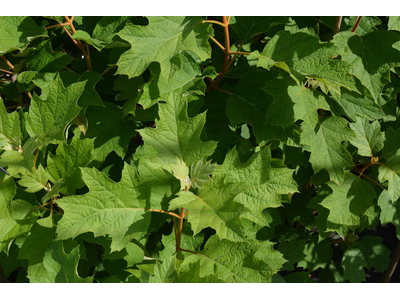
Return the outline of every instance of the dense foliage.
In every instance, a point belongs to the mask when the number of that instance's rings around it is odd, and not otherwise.
[[[398,103],[400,90],[400,17],[77,17],[0,17],[0,164],[10,174],[0,173],[0,277],[11,282],[347,282],[380,281],[388,268],[400,231],[400,112]],[[398,282],[400,276],[396,271],[391,279]]]

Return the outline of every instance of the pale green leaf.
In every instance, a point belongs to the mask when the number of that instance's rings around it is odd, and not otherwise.
[[[47,190],[47,184],[49,179],[49,175],[47,171],[40,165],[37,169],[33,169],[31,174],[28,174],[21,178],[18,182],[18,184],[24,187],[26,187],[25,191],[29,193],[35,193],[43,189]]]
[[[390,157],[384,164],[379,165],[379,174],[378,178],[380,182],[388,181],[388,190],[389,196],[393,202],[394,201],[398,200],[400,196],[400,155]]]

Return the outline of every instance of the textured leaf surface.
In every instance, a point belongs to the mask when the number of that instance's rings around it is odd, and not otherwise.
[[[58,143],[65,140],[65,130],[68,125],[77,115],[80,109],[77,105],[77,101],[84,89],[85,82],[75,83],[66,88],[65,88],[59,76],[57,76],[55,80],[49,85],[49,93],[46,100],[43,100],[34,94],[29,112],[28,122],[28,126],[27,130],[32,137],[42,135],[50,142],[54,143]]]
[[[120,182],[116,183],[109,179],[102,173],[95,169],[83,168],[81,170],[84,181],[89,189],[89,193],[83,195],[66,197],[61,199],[57,202],[64,211],[64,215],[58,224],[57,233],[57,239],[64,239],[73,238],[81,234],[87,232],[93,232],[95,236],[108,235],[112,238],[111,250],[114,251],[121,250],[133,238],[139,238],[148,227],[150,220],[150,213],[145,210],[148,205],[150,193],[148,185],[141,182],[137,173],[134,168],[126,164],[123,170],[122,178]]]
[[[118,74],[125,74],[131,77],[140,75],[148,66],[151,62],[156,61],[160,63],[162,76],[168,81],[180,65],[179,60],[177,65],[175,58],[181,51],[190,50],[197,54],[202,61],[210,57],[211,49],[207,39],[212,35],[212,30],[209,24],[202,23],[202,17],[180,17],[149,17],[149,26],[128,25],[117,34],[123,39],[129,42],[133,47],[122,55],[118,62]]]
[[[252,244],[242,243],[237,243],[225,240],[221,241],[216,237],[212,237],[206,244],[202,253],[190,256],[185,260],[181,266],[183,268],[199,261],[201,267],[199,275],[201,277],[214,274],[224,281],[236,283],[243,282],[271,282],[272,277],[282,265],[285,261],[280,253],[272,248],[274,243],[268,242],[260,242]]]
[[[286,31],[279,31],[268,43],[260,55],[259,62],[259,66],[269,69],[275,65],[283,69],[296,75],[297,73],[317,79],[325,83],[334,91],[340,93],[340,87],[344,87],[350,90],[356,90],[354,79],[348,72],[352,66],[346,62],[331,58],[339,53],[331,43],[320,43],[318,37],[301,32],[293,34]]]
[[[367,120],[356,117],[356,123],[351,123],[350,126],[354,131],[357,137],[351,141],[352,144],[358,148],[358,153],[363,156],[367,156],[371,157],[382,149],[384,145],[385,135],[384,133],[380,131],[380,125],[378,121],[376,121],[370,124]]]
[[[233,150],[229,152],[222,166],[214,172],[213,178],[226,175],[225,182],[237,185],[241,190],[235,198],[235,202],[240,203],[250,211],[243,215],[258,224],[268,226],[268,222],[263,214],[263,210],[270,207],[278,207],[282,205],[280,195],[297,192],[297,183],[292,179],[293,171],[283,166],[278,168],[272,166],[270,147],[266,147],[254,154],[245,164],[241,164],[237,151]]]
[[[384,164],[379,167],[379,174],[378,179],[382,182],[388,181],[388,192],[390,197],[392,201],[397,201],[400,196],[400,155],[396,155],[388,159]]]
[[[179,192],[177,197],[170,202],[169,209],[172,210],[182,207],[186,208],[190,212],[188,216],[188,221],[192,224],[192,229],[195,235],[205,228],[210,227],[216,230],[218,236],[222,239],[226,239],[234,241],[243,241],[244,237],[240,217],[244,210],[242,205],[233,201],[234,196],[238,193],[233,184],[226,185],[220,180],[213,180],[205,185],[196,196],[191,192]]]
[[[0,55],[16,50],[24,50],[33,39],[41,37],[46,37],[47,33],[45,29],[38,26],[30,17],[14,16],[4,16],[0,18]]]
[[[341,33],[335,36],[334,42],[341,50],[342,59],[353,65],[350,73],[357,77],[361,82],[370,92],[376,101],[384,85],[390,81],[389,69],[400,65],[400,33],[392,31],[384,32],[376,31],[363,36],[359,36],[353,33],[347,32]]]
[[[166,104],[160,105],[159,112],[159,120],[156,124],[156,129],[146,128],[138,131],[146,143],[154,147],[163,158],[165,164],[171,163],[175,163],[177,157],[182,160],[189,166],[195,162],[212,154],[216,146],[216,142],[209,141],[207,142],[201,142],[200,135],[205,123],[206,114],[202,113],[191,119],[187,117],[187,103],[176,94],[172,94],[168,99]]]
[[[355,226],[360,224],[360,215],[364,214],[369,207],[373,206],[372,200],[377,196],[372,186],[366,181],[361,179],[355,175],[350,173],[346,173],[343,183],[341,185],[331,182],[327,183],[329,187],[333,190],[333,193],[324,199],[320,204],[330,210],[328,221],[338,225],[344,225]]]
[[[355,134],[351,129],[347,127],[347,120],[335,116],[321,119],[315,132],[311,127],[305,127],[301,135],[302,143],[310,146],[311,152],[310,161],[316,173],[325,168],[329,173],[330,179],[340,184],[344,178],[344,168],[352,166],[352,159],[351,155],[342,144],[343,141],[349,141],[355,138]]]

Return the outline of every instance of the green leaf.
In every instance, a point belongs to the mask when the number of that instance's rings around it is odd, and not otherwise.
[[[382,238],[375,236],[371,236],[367,235],[360,240],[357,244],[357,246],[361,251],[368,265],[367,266],[368,269],[374,268],[380,272],[384,273],[388,266],[390,262],[390,258],[391,252],[387,247],[382,244]]]
[[[357,34],[349,32],[342,32],[334,36],[334,43],[339,49],[343,60],[353,65],[352,66],[350,73],[357,77],[361,82],[370,92],[376,102],[380,93],[384,85],[390,82],[389,70],[400,65],[400,33],[392,31],[384,31],[378,30],[362,36],[358,36]]]
[[[275,65],[296,76],[303,75],[320,81],[326,84],[332,91],[340,94],[340,87],[344,87],[350,90],[356,90],[355,82],[352,76],[348,73],[351,67],[349,63],[331,58],[340,53],[332,43],[320,43],[318,36],[312,35],[302,32],[292,34],[286,31],[280,31],[269,41],[260,55],[258,66],[268,69]]]
[[[131,49],[121,55],[117,63],[118,67],[117,74],[127,74],[129,78],[141,75],[151,62],[156,61],[160,63],[162,76],[168,81],[180,66],[179,59],[177,66],[175,57],[181,52],[189,50],[195,52],[202,62],[211,56],[211,48],[208,42],[209,37],[214,33],[210,24],[202,23],[203,19],[200,17],[148,17],[150,25],[144,26],[133,25],[129,24],[122,30],[118,34],[121,38],[127,41],[132,45]]]
[[[2,99],[0,99],[0,148],[3,149],[7,144],[11,144],[17,142],[18,138],[22,136],[21,132],[21,128],[19,116],[17,112],[7,113],[6,108]]]
[[[145,209],[148,207],[150,192],[149,186],[140,180],[136,170],[132,167],[126,164],[122,172],[122,180],[117,183],[111,180],[102,173],[95,169],[81,168],[83,179],[89,190],[88,194],[66,197],[58,200],[57,203],[64,211],[63,217],[58,224],[57,235],[57,240],[72,238],[86,232],[93,232],[95,236],[109,235],[112,239],[111,247],[112,251],[118,251],[125,247],[132,238],[138,239],[143,236],[149,225],[150,219],[150,213]]]
[[[343,181],[341,185],[338,185],[332,182],[328,182],[327,185],[332,189],[333,193],[324,199],[321,203],[322,206],[329,209],[328,221],[334,224],[328,224],[328,227],[340,225],[356,226],[360,224],[360,215],[365,214],[367,210],[373,205],[373,200],[376,196],[375,190],[370,183],[351,173],[346,173]]]
[[[368,265],[360,249],[356,248],[350,248],[345,251],[342,261],[342,265],[344,270],[344,277],[352,283],[359,283],[365,280],[365,275],[364,268]]]
[[[49,175],[47,171],[40,165],[37,170],[35,169],[32,170],[32,174],[28,174],[20,179],[18,182],[18,184],[24,187],[26,187],[25,191],[29,193],[35,193],[43,189],[47,190],[47,184],[49,179]]]
[[[216,147],[216,142],[211,141],[205,142],[201,142],[200,135],[205,123],[206,113],[200,114],[193,118],[189,119],[187,113],[187,105],[186,101],[182,101],[180,97],[175,94],[171,94],[166,104],[160,104],[159,111],[159,120],[156,124],[156,129],[146,128],[138,131],[146,144],[150,145],[156,149],[159,155],[163,158],[164,164],[175,163],[177,157],[189,166],[203,158],[206,158],[211,155]]]
[[[47,170],[50,176],[51,181],[54,183],[58,181],[63,180],[64,183],[60,190],[61,193],[65,195],[73,195],[76,189],[83,187],[84,183],[81,176],[80,167],[86,167],[92,160],[92,156],[91,152],[94,144],[94,139],[87,139],[81,140],[78,135],[74,137],[69,145],[65,143],[58,146],[56,153],[56,155],[49,154],[47,162]]]
[[[251,72],[248,72],[239,82],[233,95],[229,96],[227,100],[226,114],[228,115],[232,125],[237,125],[243,123],[251,124],[258,142],[265,140],[274,139],[289,143],[293,141],[295,138],[290,130],[292,127],[285,131],[277,126],[265,126],[267,119],[267,111],[274,99],[266,93],[266,91],[260,87],[265,86],[265,82],[274,78],[278,73],[255,70]]]
[[[160,65],[153,64],[148,67],[154,77],[152,81],[143,87],[143,94],[139,97],[138,102],[140,104],[146,109],[150,107],[159,101],[168,99],[169,95],[174,92],[181,95],[186,94],[203,94],[207,85],[203,82],[203,77],[200,77],[201,73],[201,68],[192,56],[187,52],[182,52],[176,55],[179,60],[180,58],[180,67],[171,77],[168,82],[161,74]]]
[[[311,127],[305,126],[301,136],[302,143],[309,146],[311,151],[310,161],[315,172],[318,172],[325,168],[329,173],[330,179],[340,184],[344,179],[344,168],[352,166],[352,157],[351,155],[342,144],[343,141],[349,141],[355,138],[355,134],[347,125],[347,121],[343,118],[332,116],[333,117],[321,118],[315,130]]]
[[[345,115],[347,115],[350,119],[354,120],[358,116],[368,120],[372,120],[385,118],[386,116],[381,107],[378,106],[373,100],[372,96],[369,96],[370,93],[364,93],[361,95],[355,92],[342,89],[340,97],[333,97],[333,98],[343,110]]]
[[[204,246],[204,250],[199,254],[189,256],[182,263],[181,268],[183,269],[197,262],[200,264],[199,277],[202,278],[215,274],[217,277],[225,282],[234,283],[241,283],[245,282],[252,283],[262,283],[271,282],[273,275],[277,273],[285,261],[280,253],[273,249],[273,243],[268,241],[262,242],[255,242],[251,244],[237,242],[233,242],[225,240],[219,240],[216,236],[212,236]]]
[[[400,201],[393,202],[391,199],[389,194],[387,190],[383,190],[378,200],[378,204],[381,209],[380,220],[383,226],[384,225],[390,223],[394,224],[397,228],[397,238],[400,239]]]
[[[355,132],[356,138],[350,141],[352,144],[358,148],[358,154],[364,156],[371,157],[382,149],[384,145],[385,136],[384,132],[380,132],[381,127],[378,121],[372,122],[371,124],[366,120],[356,116],[355,123],[350,123],[350,127]]]
[[[172,283],[177,276],[177,267],[178,261],[175,256],[171,256],[163,261],[162,264],[158,261],[157,260],[156,265],[154,269],[154,276],[150,277],[149,283]]]
[[[206,161],[203,159],[192,165],[190,169],[190,179],[193,187],[196,188],[202,188],[206,182],[212,180],[210,176],[214,171],[217,167],[217,165],[213,164],[208,161]]]
[[[34,94],[33,96],[32,103],[29,109],[29,113],[27,125],[27,130],[30,136],[33,137],[43,135],[44,141],[51,143],[59,143],[65,141],[65,132],[69,124],[79,113],[80,109],[77,105],[77,102],[84,89],[85,82],[78,82],[73,84],[66,88],[65,89],[61,79],[57,74],[56,79],[50,84],[47,98],[44,100]]]
[[[80,256],[79,251],[79,246],[74,247],[68,254],[66,251],[62,241],[56,241],[47,250],[43,258],[43,262],[30,268],[30,272],[28,277],[32,283],[90,283],[93,281],[93,277],[81,278],[77,272],[77,268]]]
[[[0,19],[0,55],[16,50],[23,51],[28,45],[31,41],[37,38],[42,37],[47,37],[47,32],[44,28],[40,28],[32,19],[31,17],[13,16],[2,16]]]
[[[195,235],[205,228],[210,227],[216,230],[216,233],[220,239],[228,239],[232,241],[244,241],[243,228],[240,220],[240,216],[245,211],[243,205],[233,201],[237,193],[237,188],[232,184],[224,184],[222,180],[215,180],[206,183],[204,186],[196,195],[191,192],[186,191],[182,191],[177,194],[178,197],[173,199],[170,203],[169,210],[173,210],[181,207],[185,208],[189,211],[188,220],[191,224],[192,229]]]
[[[274,27],[279,25],[288,23],[288,17],[278,16],[232,16],[229,22],[229,26],[233,29],[237,36],[239,40],[237,42],[238,44],[245,43],[250,40],[257,35],[264,34]]]
[[[311,237],[310,242],[305,245],[303,252],[305,256],[303,260],[299,261],[298,267],[302,267],[305,269],[309,269],[312,271],[318,269],[319,267],[324,268],[328,262],[332,260],[332,249],[331,244],[329,239],[325,239],[319,242],[318,241],[318,237],[319,236],[315,235]]]
[[[246,163],[242,164],[236,150],[232,150],[228,153],[223,165],[216,170],[213,175],[213,179],[226,176],[224,182],[236,185],[240,190],[234,200],[241,204],[249,210],[243,216],[256,223],[265,226],[269,226],[269,222],[263,214],[263,210],[267,208],[281,206],[281,195],[298,192],[297,185],[292,177],[293,171],[282,165],[277,167],[273,166],[282,163],[278,160],[274,161],[271,158],[271,151],[269,145],[253,155]]]
[[[183,190],[188,190],[191,186],[191,181],[189,177],[189,169],[183,161],[176,158],[176,163],[168,165],[173,174],[175,178],[177,178],[180,182],[180,189]]]
[[[104,161],[108,154],[113,151],[122,158],[125,156],[130,139],[135,135],[135,123],[124,118],[123,111],[114,104],[110,102],[105,102],[103,106],[90,107],[87,109],[88,121],[88,129],[86,135],[89,138],[95,138],[93,152],[92,152],[94,159],[101,162]]]
[[[73,58],[67,54],[62,52],[54,52],[52,49],[51,42],[50,40],[46,40],[39,44],[39,45],[36,49],[30,52],[27,58],[27,69],[40,72],[55,72],[63,70],[64,67],[72,62]]]
[[[130,17],[124,16],[105,16],[97,23],[94,29],[91,37],[88,33],[84,31],[78,30],[74,34],[72,38],[82,40],[89,44],[94,46],[98,50],[100,51],[105,48],[124,47],[128,46],[128,44],[122,41],[117,38],[116,33],[123,28],[129,18]]]
[[[381,183],[388,181],[388,190],[389,196],[392,201],[397,201],[400,196],[400,155],[390,157],[384,164],[379,165],[379,174],[378,178]]]
[[[395,30],[400,31],[400,17],[398,16],[389,16],[388,26],[388,30]]]

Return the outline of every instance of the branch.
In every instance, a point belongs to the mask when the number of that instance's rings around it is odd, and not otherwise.
[[[174,217],[176,217],[180,219],[181,217],[181,216],[175,213],[162,210],[154,209],[150,208],[148,209],[144,209],[148,211],[161,213],[170,215]]]
[[[338,16],[336,20],[335,26],[334,29],[334,34],[337,34],[340,30],[341,25],[342,21],[342,16]]]
[[[217,24],[223,27],[225,27],[225,24],[215,20],[203,20],[202,23],[212,23]]]
[[[362,18],[362,16],[358,16],[355,23],[353,28],[352,31],[354,33],[359,25]]]
[[[397,265],[400,258],[400,241],[399,241],[391,259],[391,260],[387,269],[385,272],[384,277],[383,277],[381,282],[384,283],[389,283],[391,277]]]

